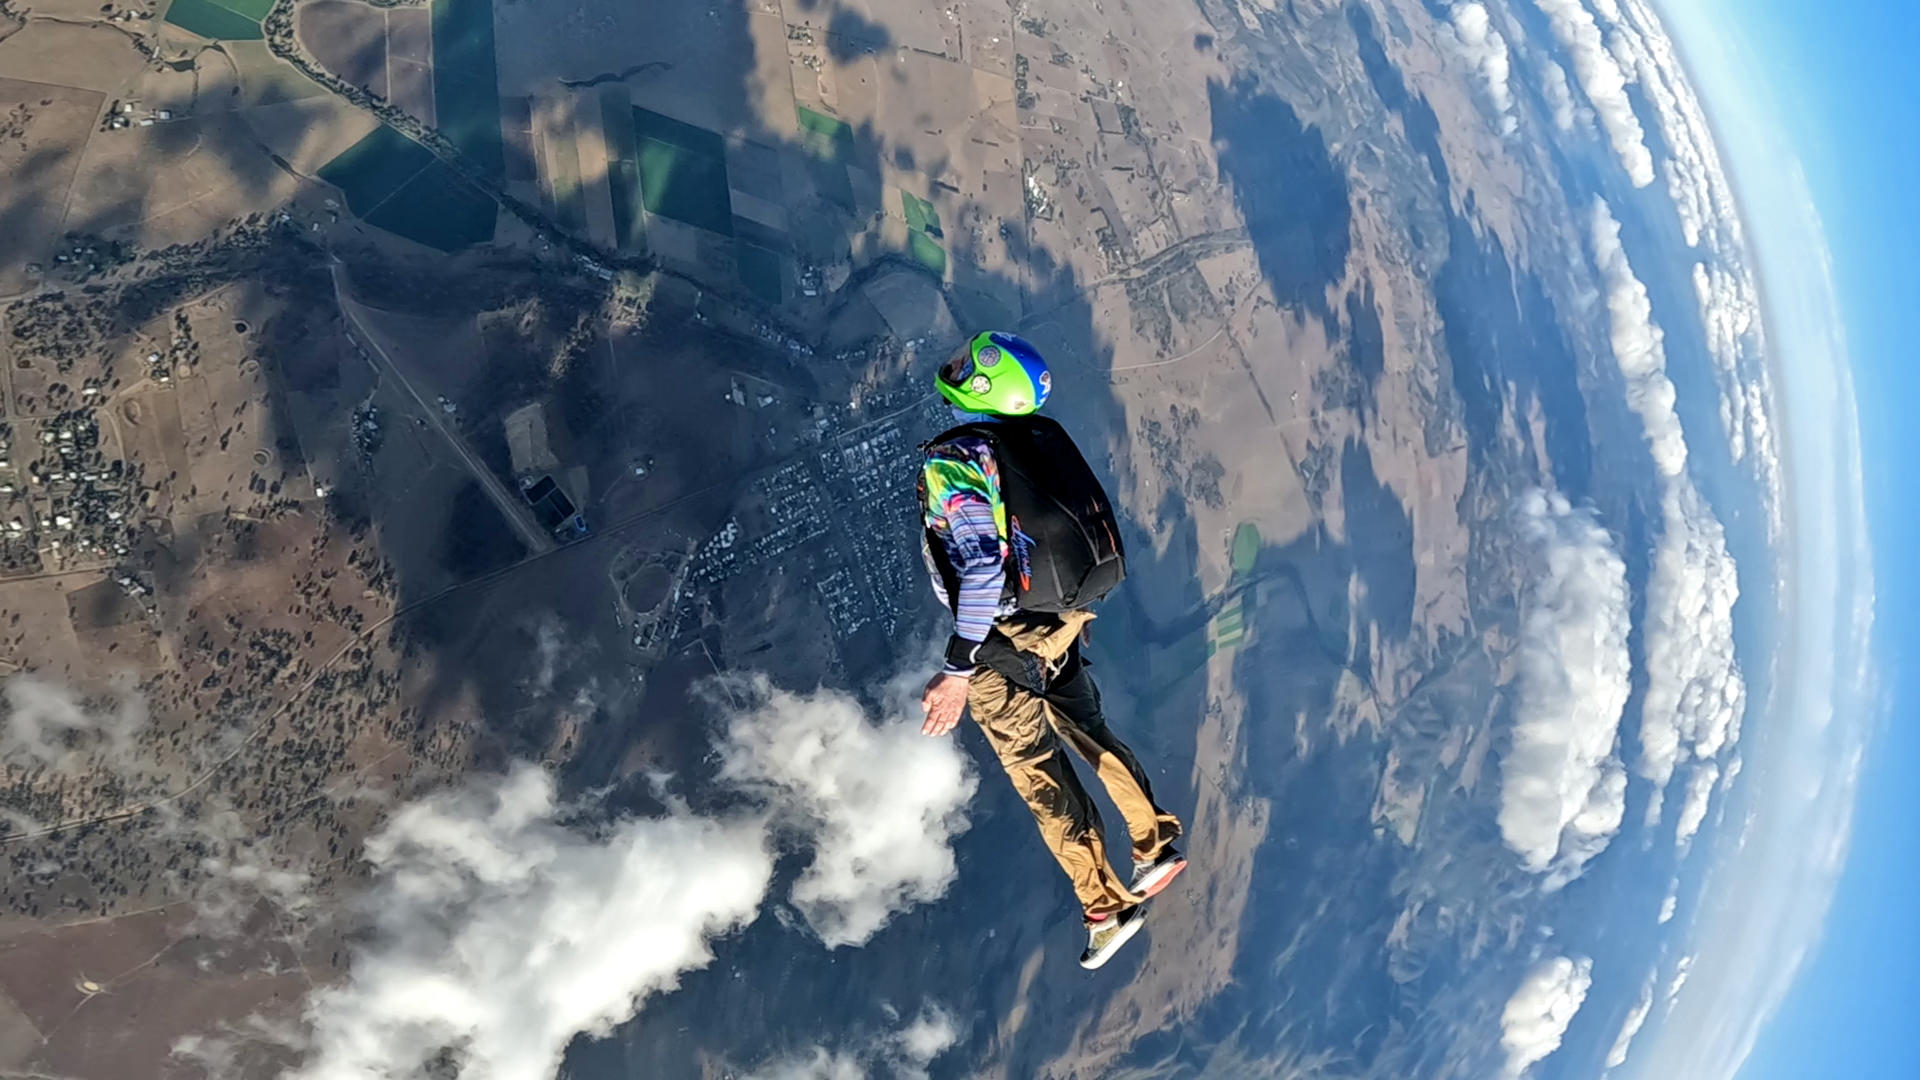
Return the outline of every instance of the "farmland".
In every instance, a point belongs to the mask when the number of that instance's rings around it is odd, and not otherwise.
[[[723,140],[718,134],[636,106],[632,111],[635,132],[638,137],[637,154],[638,172],[647,211],[729,237],[733,232]]]
[[[343,191],[350,209],[368,223],[446,252],[492,239],[497,210],[493,201],[463,180],[425,148],[383,125],[321,168],[319,177]]]
[[[488,176],[504,176],[504,155],[491,0],[434,0],[432,7],[435,107],[440,129],[459,150]]]
[[[258,40],[263,38],[260,21],[271,6],[272,0],[172,0],[164,21],[200,36],[215,40]]]

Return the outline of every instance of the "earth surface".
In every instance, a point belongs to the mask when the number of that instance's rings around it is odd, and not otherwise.
[[[242,0],[0,2],[0,354],[0,677],[6,678],[0,938],[0,1074],[28,1076],[621,1076],[1388,1077],[1599,1076],[1680,993],[1700,856],[1739,813],[1739,717],[1767,686],[1778,496],[1754,292],[1733,201],[1679,60],[1645,4],[1332,0],[758,0],[709,2]],[[1073,898],[976,730],[925,742],[911,697],[945,634],[918,559],[916,447],[946,422],[929,372],[976,329],[1020,332],[1052,363],[1053,404],[1124,509],[1130,578],[1100,610],[1090,650],[1110,718],[1186,825],[1191,868],[1111,966],[1087,974]]]

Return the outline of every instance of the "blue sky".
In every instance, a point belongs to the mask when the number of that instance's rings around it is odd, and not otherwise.
[[[1771,272],[1782,257],[1809,259],[1811,251],[1783,251],[1794,235],[1777,220],[1776,177],[1757,173],[1753,162],[1783,163],[1782,148],[1798,160],[1832,254],[1831,278],[1859,400],[1863,490],[1871,529],[1877,582],[1876,661],[1884,710],[1862,771],[1852,848],[1829,916],[1825,938],[1756,1044],[1740,1077],[1745,1080],[1827,1077],[1870,1080],[1920,1077],[1920,851],[1920,787],[1911,780],[1920,757],[1909,668],[1920,634],[1913,615],[1916,593],[1911,553],[1920,547],[1920,516],[1912,496],[1920,466],[1920,327],[1910,313],[1920,309],[1920,212],[1911,193],[1920,190],[1920,71],[1920,4],[1880,0],[1818,5],[1796,0],[1671,0],[1663,6],[1726,147],[1749,224],[1761,249],[1770,309],[1801,299],[1781,293],[1795,284]],[[1794,476],[1796,486],[1823,482],[1821,477]]]

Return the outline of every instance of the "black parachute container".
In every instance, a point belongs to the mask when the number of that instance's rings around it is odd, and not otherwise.
[[[1075,444],[1059,424],[1041,415],[1026,416],[958,426],[935,438],[929,446],[971,435],[989,443],[998,467],[1001,493],[1008,517],[1007,595],[1016,598],[1020,609],[1041,612],[1062,612],[1087,608],[1104,597],[1125,578],[1125,557],[1112,502]],[[930,535],[927,543],[951,597],[957,597],[957,576],[945,558],[944,546]]]

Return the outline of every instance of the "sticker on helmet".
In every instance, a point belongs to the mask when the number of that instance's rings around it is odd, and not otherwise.
[[[1051,386],[1051,377],[1050,372],[1042,372],[1039,377],[1038,383],[1041,397],[1043,398],[1050,394]]]
[[[988,345],[981,348],[978,353],[977,362],[982,367],[990,368],[998,364],[1001,357],[1001,351],[998,346]]]
[[[976,374],[972,379],[968,387],[974,394],[985,394],[991,389],[991,381],[985,374]]]

